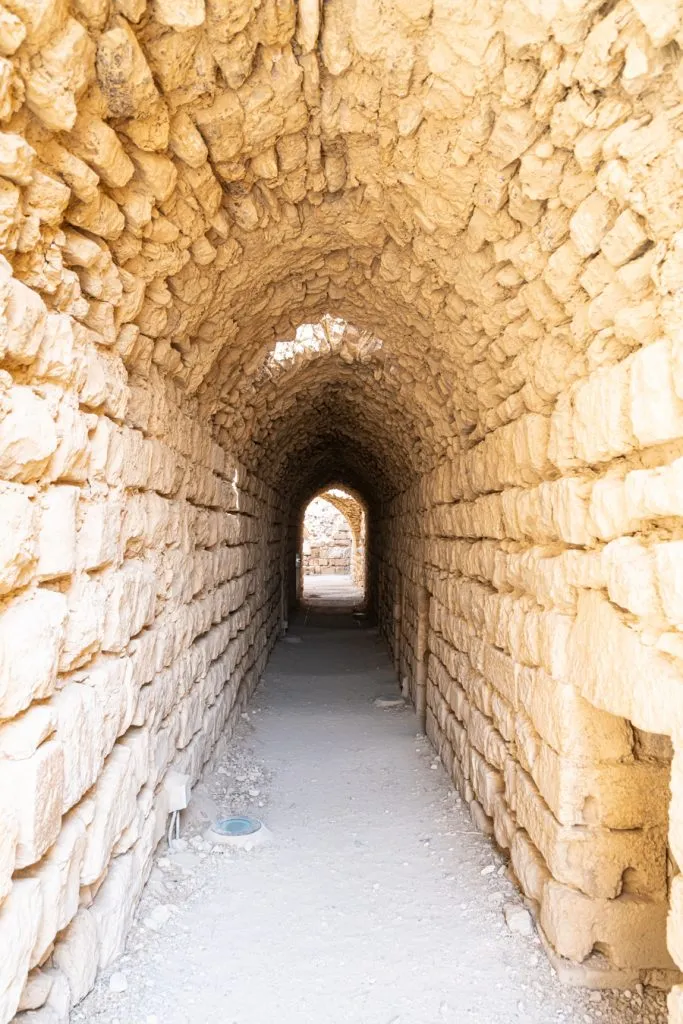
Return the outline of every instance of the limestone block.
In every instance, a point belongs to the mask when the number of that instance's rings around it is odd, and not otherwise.
[[[122,952],[127,934],[132,923],[135,904],[136,879],[137,867],[133,853],[130,852],[114,860],[98,893],[98,898],[90,910],[96,924],[99,943],[100,967],[106,967]]]
[[[674,664],[652,648],[645,646],[636,632],[624,623],[614,607],[597,592],[584,592],[579,597],[577,618],[568,645],[568,678],[592,705],[623,715],[645,731],[670,735],[680,729],[679,697],[682,676]]]
[[[153,621],[155,608],[156,586],[153,568],[142,560],[128,560],[122,568],[111,574],[107,584],[108,593],[102,649],[109,652],[117,652],[122,651],[132,636],[136,635],[142,628]]]
[[[12,388],[9,394],[9,408],[0,420],[0,476],[5,479],[26,482],[37,480],[57,446],[57,436],[54,422],[47,403],[28,387],[21,386]]]
[[[0,174],[19,185],[28,185],[31,180],[31,174],[35,152],[22,136],[7,132],[0,132]]]
[[[38,881],[43,895],[43,906],[30,961],[31,966],[43,962],[50,950],[56,935],[63,930],[79,909],[80,877],[86,842],[86,823],[92,816],[94,808],[88,801],[83,801],[80,806],[65,817],[58,838],[42,860],[27,870],[26,875]]]
[[[669,1013],[668,1018],[670,1024],[680,1024],[683,1019],[683,985],[676,985],[670,990],[667,1000],[667,1004]]]
[[[105,501],[90,500],[82,496],[78,511],[77,556],[78,568],[88,571],[96,570],[117,560],[118,542],[122,511],[122,503],[115,497]]]
[[[161,24],[166,25],[178,31],[193,29],[203,24],[205,17],[205,7],[204,0],[193,0],[189,3],[179,2],[175,0],[155,0],[154,7],[154,14],[157,21]]]
[[[630,417],[630,394],[629,390],[630,368],[627,362],[615,366],[598,369],[585,381],[575,387],[573,395],[573,414],[571,418],[571,429],[576,456],[589,464],[608,461],[616,456],[629,452],[636,444]]]
[[[683,506],[683,459],[676,459],[670,463],[653,469],[635,470],[627,474],[623,481],[624,496],[628,517],[634,520],[662,516],[675,516]]]
[[[670,969],[673,963],[666,947],[666,902],[625,894],[614,900],[592,899],[554,880],[549,880],[545,885],[541,902],[540,921],[543,930],[553,946],[561,956],[579,962],[587,957],[597,943],[606,951],[610,961],[619,967],[649,967]]]
[[[319,0],[303,0],[298,4],[296,37],[303,53],[309,53],[315,46],[320,30],[321,16]]]
[[[14,600],[0,612],[0,718],[9,718],[28,706],[32,700],[46,698],[54,690],[67,610],[65,596],[53,591],[38,589]]]
[[[136,812],[136,796],[141,784],[137,776],[133,750],[118,743],[109,756],[92,792],[95,799],[95,815],[88,827],[86,852],[81,875],[81,884],[91,884],[100,877],[109,859],[112,849]]]
[[[107,593],[105,584],[97,579],[92,579],[84,574],[76,577],[67,593],[68,609],[63,643],[59,663],[59,672],[65,672],[78,667],[88,661],[99,648],[103,639]]]
[[[646,547],[634,538],[622,537],[608,543],[602,553],[602,563],[606,572],[609,597],[616,604],[640,616],[661,616],[662,610],[657,584],[655,558],[654,551]]]
[[[0,1020],[10,1021],[17,1009],[28,972],[31,953],[35,942],[43,902],[40,885],[36,879],[22,878],[16,880],[10,894],[0,907]]]
[[[539,902],[542,897],[545,884],[550,880],[551,876],[542,858],[524,831],[518,829],[511,840],[510,849],[511,860],[514,871],[524,893],[530,898]]]
[[[16,863],[19,868],[35,863],[55,840],[60,830],[64,781],[64,752],[61,743],[56,740],[47,740],[32,755],[24,759],[0,759],[0,780],[18,824]]]
[[[98,965],[98,940],[95,919],[88,909],[82,908],[77,913],[65,931],[61,934],[53,955],[53,962],[64,974],[68,981],[71,994],[72,1003],[78,1003],[90,990],[94,983]]]
[[[683,541],[671,541],[654,545],[654,559],[656,570],[656,583],[665,614],[670,621],[680,629],[683,621]]]
[[[620,475],[610,475],[596,481],[592,489],[590,505],[590,518],[591,528],[597,537],[603,540],[609,540],[617,537],[622,533],[635,531],[637,524],[636,520],[632,519],[624,481]]]
[[[618,267],[638,257],[648,242],[648,237],[642,221],[630,210],[625,210],[619,215],[610,231],[604,236],[601,246],[601,250],[612,266]]]
[[[170,147],[176,155],[191,167],[198,168],[203,166],[208,156],[208,148],[190,117],[186,111],[182,110],[175,114],[171,121],[170,136]]]
[[[92,345],[87,348],[84,361],[86,367],[83,383],[80,390],[80,400],[82,405],[93,409],[100,408],[113,419],[120,420],[124,418],[128,399],[126,371],[120,356],[116,353]]]
[[[131,118],[149,113],[159,98],[150,69],[134,33],[126,20],[118,16],[112,25],[98,40],[96,61],[98,82],[106,98],[109,113],[116,117]]]
[[[29,582],[32,575],[36,556],[36,540],[37,512],[31,491],[20,485],[0,484],[0,520],[3,524],[3,528],[0,532],[0,595],[4,595]]]
[[[71,381],[74,375],[74,334],[73,323],[69,317],[61,314],[49,313],[46,318],[46,325],[40,348],[37,354],[35,364],[35,371],[37,376],[54,381],[59,381],[65,384]]]
[[[76,558],[76,510],[79,493],[79,488],[67,486],[51,487],[40,499],[40,529],[38,537],[38,560],[36,569],[37,579],[46,580],[68,575],[74,571]]]
[[[137,147],[130,147],[130,153],[135,169],[135,180],[140,182],[146,191],[150,192],[157,202],[162,203],[169,199],[172,194],[177,182],[178,172],[173,162],[164,155],[153,153],[148,153]]]
[[[585,257],[592,255],[598,251],[604,238],[613,222],[616,210],[613,203],[606,197],[597,192],[594,192],[583,201],[574,214],[570,222],[570,237],[579,253]]]
[[[66,220],[75,227],[82,228],[111,241],[118,239],[125,227],[125,217],[110,197],[99,191],[87,201],[71,204],[66,216]]]
[[[54,733],[56,722],[54,711],[48,704],[35,704],[22,714],[11,720],[4,723],[0,728],[0,758],[11,760],[20,760],[30,757],[37,749],[40,744]]]
[[[90,454],[88,433],[92,425],[91,419],[78,411],[76,395],[66,393],[59,406],[56,425],[58,445],[48,467],[48,473],[50,480],[79,483],[85,482],[89,469]]]
[[[469,777],[478,800],[487,817],[492,817],[496,799],[504,791],[504,783],[501,773],[490,766],[474,749],[470,747],[468,757],[470,766]]]
[[[632,5],[644,26],[653,44],[658,47],[666,45],[674,36],[678,28],[678,10],[676,4],[666,0],[654,4],[650,4],[641,0],[633,0]]]
[[[114,188],[125,186],[134,173],[134,165],[124,149],[115,131],[103,121],[93,117],[80,117],[69,137],[69,147],[79,157],[93,168],[105,184]],[[79,226],[73,219],[71,222]],[[102,233],[95,230],[95,234]]]
[[[47,127],[56,131],[67,131],[72,128],[77,117],[76,96],[82,93],[92,78],[92,66],[95,46],[86,29],[75,18],[67,18],[54,35],[41,48],[39,61],[35,61],[26,89],[26,101],[31,110],[40,118]]]
[[[19,1002],[18,1011],[24,1011],[38,1009],[45,1005],[53,983],[52,977],[48,973],[36,968],[29,974]]]
[[[44,1010],[49,1016],[45,1024],[68,1024],[71,1007],[71,996],[68,981],[61,972],[55,968],[51,968],[48,973],[52,983],[47,1001]]]
[[[233,160],[239,152],[243,142],[243,125],[244,115],[239,101],[235,95],[226,92],[219,95],[212,105],[194,113],[195,122],[211,154],[213,160],[217,163]]]
[[[633,356],[631,363],[630,394],[631,398],[630,412],[633,432],[642,445],[649,445],[680,437],[683,433],[683,400],[679,398],[675,391],[672,373],[672,355],[670,342],[662,340],[643,348]]]
[[[631,757],[633,739],[630,727],[624,719],[601,711],[591,705],[582,695],[577,687],[554,679],[542,670],[526,670],[517,674],[519,701],[538,732],[558,754],[581,757],[587,760],[615,761]]]
[[[21,365],[28,365],[35,359],[41,346],[47,321],[47,311],[44,303],[37,293],[11,276],[11,267],[3,258],[0,266],[2,273],[4,298],[3,339],[0,345],[0,351],[5,348],[6,356],[11,362]]]
[[[119,430],[112,428],[111,422],[101,417],[98,425],[107,435],[105,476],[110,486],[120,483],[128,487],[146,487],[149,479],[152,454],[152,446],[145,439],[141,433],[124,427]]]
[[[12,877],[16,860],[16,848],[19,826],[14,812],[5,794],[0,800],[0,814],[2,812],[3,828],[0,834],[0,906],[12,888]]]
[[[57,737],[61,742],[64,754],[64,780],[61,812],[66,813],[96,781],[103,763],[105,752],[102,747],[104,720],[104,709],[97,699],[92,687],[73,682],[68,684],[52,698],[51,703],[57,717]]]
[[[651,825],[666,826],[669,800],[668,787],[668,767],[655,764],[592,764],[561,757],[547,745],[540,744],[533,762],[524,765],[536,784],[543,798],[559,822],[564,825],[598,825],[615,829],[633,829]]]
[[[100,737],[101,749],[108,754],[117,738],[125,733],[132,722],[139,689],[142,680],[134,668],[131,659],[119,657],[106,657],[100,656],[75,678],[93,688],[105,716]]]
[[[100,967],[107,967],[123,950],[127,934],[131,925],[136,904],[151,867],[151,855],[164,831],[165,809],[160,803],[161,813],[154,812],[146,819],[142,834],[132,851],[115,858],[98,893],[98,897],[90,910],[96,923],[100,947]]]
[[[519,823],[527,832],[547,864],[554,878],[591,896],[612,899],[621,893],[624,871],[629,873],[629,891],[645,895],[661,895],[665,890],[664,848],[666,841],[665,829],[655,827],[634,831],[613,831],[597,827],[574,828],[560,825],[544,803],[529,776],[518,767],[517,775],[515,812]]]

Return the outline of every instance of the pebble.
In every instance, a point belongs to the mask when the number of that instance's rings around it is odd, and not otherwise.
[[[509,929],[514,933],[524,936],[531,936],[533,933],[533,921],[530,913],[523,907],[518,904],[507,903],[503,907],[503,913]]]
[[[109,990],[113,993],[123,993],[128,987],[127,979],[124,973],[120,971],[116,971],[110,976],[109,983]]]
[[[480,873],[483,877],[493,873],[495,870],[495,865],[491,864],[483,868]]]
[[[144,919],[143,923],[149,929],[156,932],[160,930],[171,918],[174,908],[172,904],[160,904],[151,911]]]

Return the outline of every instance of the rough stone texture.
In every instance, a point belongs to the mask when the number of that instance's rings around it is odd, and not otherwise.
[[[303,525],[303,549],[302,570],[304,575],[337,574],[351,575],[352,566],[356,564],[356,533],[347,517],[326,497],[313,498],[306,510]]]
[[[683,134],[679,53],[683,22],[678,3],[403,0],[184,2],[14,2],[0,12],[0,512],[0,731],[0,1022],[16,1014],[29,971],[44,965],[54,979],[46,1005],[59,1021],[91,982],[83,948],[102,966],[117,956],[166,817],[161,785],[169,766],[196,776],[221,731],[248,698],[296,587],[293,557],[301,508],[333,483],[360,491],[368,503],[369,591],[404,683],[478,825],[494,832],[557,951],[578,960],[596,950],[645,974],[683,964],[683,678],[682,671],[683,359],[680,335]],[[671,996],[671,1020],[683,1023],[682,989]]]

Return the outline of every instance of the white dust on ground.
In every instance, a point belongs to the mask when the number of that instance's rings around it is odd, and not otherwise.
[[[502,906],[522,903],[492,842],[477,832],[425,738],[416,736],[413,712],[384,710],[372,705],[375,696],[396,693],[395,676],[382,643],[373,631],[356,627],[333,629],[334,620],[318,617],[317,625],[295,626],[287,641],[278,644],[263,682],[224,757],[209,765],[183,821],[183,840],[173,853],[163,843],[125,953],[100,979],[94,991],[72,1014],[72,1024],[445,1024],[659,1024],[666,1020],[664,994],[653,990],[593,993],[561,986],[544,955],[537,936],[514,934],[506,923]],[[274,835],[271,844],[248,851],[226,852],[202,839],[208,820],[237,812],[262,816]]]

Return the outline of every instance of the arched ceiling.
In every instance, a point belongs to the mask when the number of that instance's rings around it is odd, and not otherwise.
[[[233,382],[227,374],[221,377],[226,388],[234,384],[226,396],[217,387],[206,391],[214,407],[227,410],[216,414],[221,426],[218,436],[241,448],[250,464],[266,479],[280,488],[311,465],[338,473],[340,456],[353,474],[367,482],[364,488],[385,496],[403,489],[409,476],[424,470],[444,455],[457,436],[457,418],[452,416],[447,376],[441,375],[440,387],[426,387],[420,379],[421,361],[408,354],[400,364],[390,347],[377,337],[326,315],[318,325],[305,325],[306,341],[284,343],[275,348],[256,374],[249,376],[238,370]]]
[[[619,279],[621,250],[630,258],[648,249],[650,225],[666,240],[675,228],[663,218],[648,182],[681,178],[666,127],[678,108],[675,19],[650,17],[648,4],[514,0],[174,0],[59,0],[10,0],[0,66],[0,247],[19,278],[42,294],[52,311],[74,316],[86,338],[123,359],[132,382],[146,378],[153,363],[191,397],[218,439],[281,487],[296,473],[318,486],[331,474],[386,496],[459,445],[470,444],[526,411],[549,411],[559,391],[592,367],[618,360],[644,338],[623,313],[642,299],[643,283]],[[327,314],[353,325],[323,350],[275,367],[271,357],[277,342]],[[619,228],[618,212],[628,205],[631,222]],[[607,281],[612,302],[596,302]],[[611,230],[611,249],[599,251]]]

